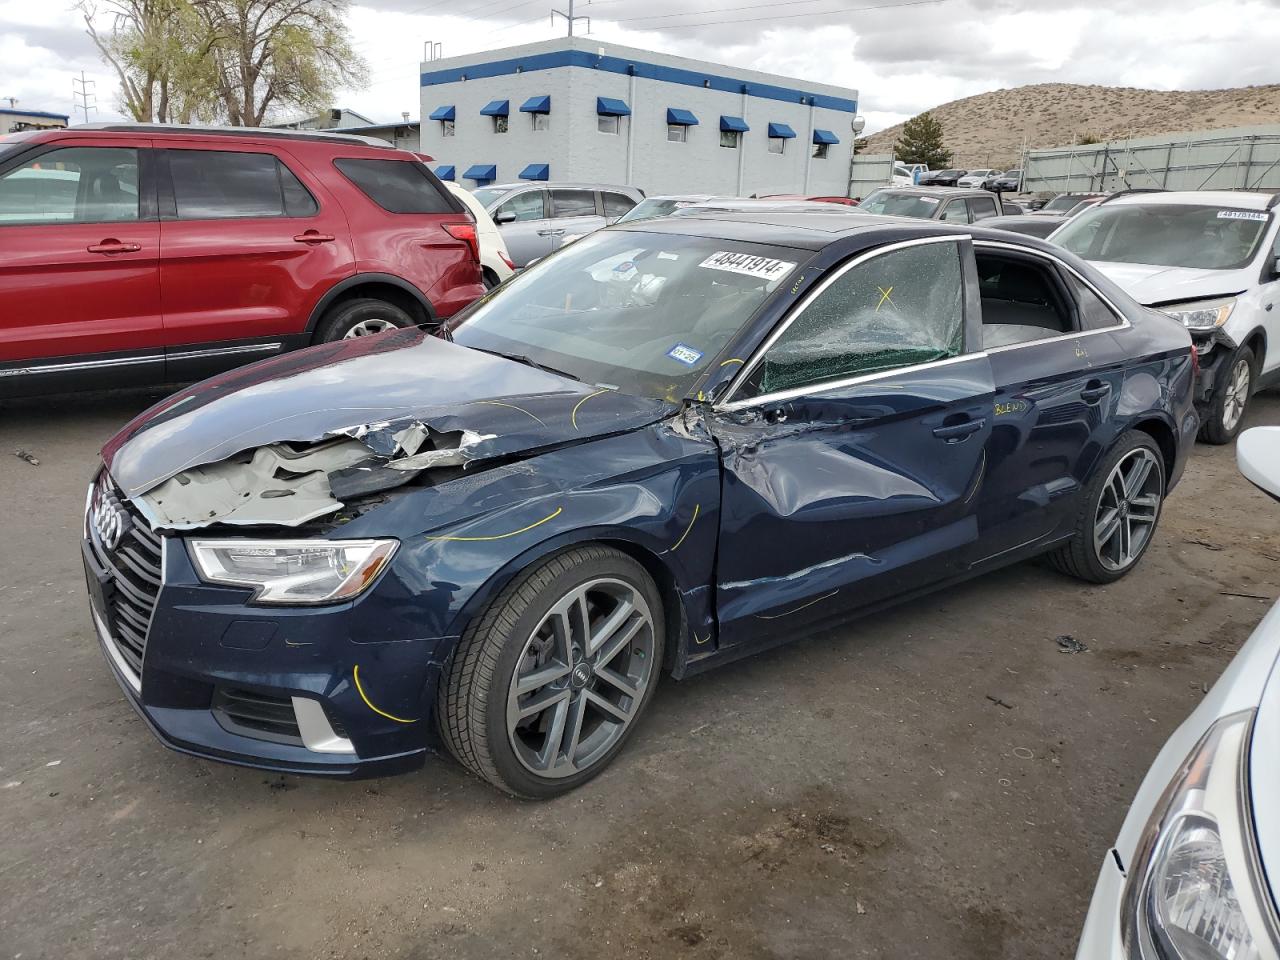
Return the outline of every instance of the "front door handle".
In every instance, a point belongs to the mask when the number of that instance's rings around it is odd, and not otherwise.
[[[294,241],[307,244],[317,244],[329,242],[334,242],[336,238],[334,235],[322,234],[315,230],[308,230],[303,233],[293,237]]]
[[[962,442],[975,433],[983,429],[986,423],[985,417],[974,420],[968,420],[960,423],[938,427],[933,430],[934,436],[948,443],[957,443]]]
[[[1111,392],[1111,386],[1109,383],[1093,381],[1084,388],[1081,392],[1081,397],[1087,404],[1094,404],[1100,401]]]
[[[99,243],[90,245],[86,248],[88,252],[106,254],[113,254],[139,252],[142,248],[140,244],[123,242],[113,238],[108,238]]]

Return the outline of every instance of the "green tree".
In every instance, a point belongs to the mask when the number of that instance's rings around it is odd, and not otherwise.
[[[953,153],[945,148],[943,126],[928,111],[907,121],[904,125],[900,139],[895,143],[895,156],[897,160],[909,164],[921,163],[926,164],[932,169],[944,168],[951,163]]]

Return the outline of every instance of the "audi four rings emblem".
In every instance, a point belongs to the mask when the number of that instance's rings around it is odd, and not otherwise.
[[[122,508],[105,492],[99,491],[91,512],[91,522],[104,547],[113,552],[118,546],[126,528],[127,516]]]

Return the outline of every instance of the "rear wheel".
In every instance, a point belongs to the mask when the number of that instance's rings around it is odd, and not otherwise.
[[[664,639],[661,597],[652,579],[640,564],[621,552],[597,544],[568,550],[532,569],[502,591],[469,626],[439,687],[437,717],[442,737],[451,753],[470,771],[513,796],[545,799],[567,792],[599,774],[619,752],[654,693],[662,660]]]
[[[1094,583],[1108,583],[1117,580],[1134,568],[1152,541],[1158,521],[1165,491],[1163,455],[1153,439],[1146,433],[1137,430],[1125,433],[1104,460],[1085,490],[1073,538],[1048,556],[1051,563],[1064,573]]]
[[[345,339],[352,339],[384,332],[388,330],[414,326],[414,321],[403,309],[389,302],[374,298],[358,298],[340,303],[330,310],[320,324],[316,338],[317,342],[329,342]]]
[[[1253,388],[1254,354],[1249,347],[1241,347],[1229,359],[1224,379],[1212,397],[1208,415],[1201,428],[1200,438],[1206,442],[1217,445],[1228,443],[1238,435],[1242,426]]]

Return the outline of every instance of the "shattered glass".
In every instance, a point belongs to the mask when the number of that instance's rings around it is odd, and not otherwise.
[[[769,349],[751,380],[754,394],[770,393],[958,356],[963,350],[963,284],[958,245],[953,243],[934,243],[891,251],[848,270],[816,297]]]

